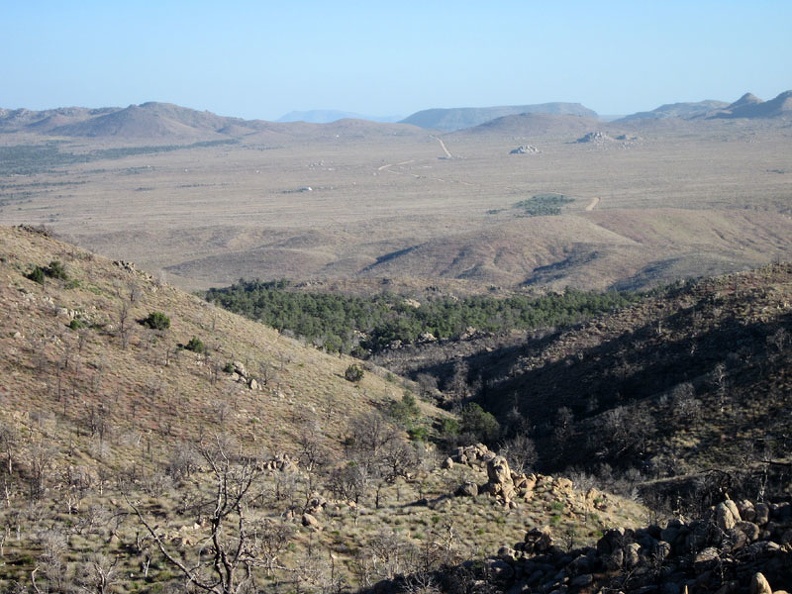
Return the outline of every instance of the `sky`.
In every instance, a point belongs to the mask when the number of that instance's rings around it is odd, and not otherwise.
[[[732,102],[748,91],[766,100],[792,88],[792,0],[544,0],[409,0],[383,2],[379,0],[139,1],[97,0],[0,0],[0,108],[119,107],[155,100],[247,119],[274,120],[291,111],[334,109],[372,116],[405,116],[427,108],[523,105],[560,101],[580,103],[602,115],[623,115],[652,109],[667,103],[714,99]]]

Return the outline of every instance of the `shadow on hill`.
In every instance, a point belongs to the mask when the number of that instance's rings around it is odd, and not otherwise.
[[[635,308],[635,324],[622,327],[609,318],[583,327],[471,354],[420,369],[441,378],[453,378],[455,370],[464,369],[469,383],[477,388],[472,398],[498,416],[508,434],[508,419],[515,409],[530,423],[539,458],[537,469],[553,474],[575,468],[594,474],[604,465],[623,472],[633,468],[647,478],[657,479],[706,468],[735,468],[757,463],[762,456],[778,457],[787,446],[790,417],[786,397],[792,389],[792,338],[792,312],[752,319],[746,312],[764,310],[763,292],[729,295],[727,290],[723,295],[682,293]],[[559,408],[571,411],[571,426],[559,430]]]

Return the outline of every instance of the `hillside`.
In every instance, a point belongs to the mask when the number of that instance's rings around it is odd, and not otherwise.
[[[712,117],[729,118],[761,118],[788,117],[792,116],[792,91],[787,91],[780,94],[772,100],[764,101],[749,93],[745,95],[735,102],[716,112]]]
[[[549,524],[570,543],[593,543],[609,525],[636,526],[648,512],[635,502],[598,492],[577,489],[570,481],[508,469],[507,463],[483,447],[451,449],[452,461],[441,464],[452,435],[444,428],[453,417],[414,397],[414,385],[368,364],[355,376],[353,360],[321,351],[212,306],[150,277],[127,262],[114,262],[56,240],[39,228],[0,228],[0,296],[5,330],[0,337],[2,479],[6,504],[0,515],[7,530],[2,541],[0,579],[23,590],[68,592],[101,587],[114,592],[153,591],[183,583],[185,576],[199,584],[222,578],[228,593],[248,582],[263,588],[323,591],[363,587],[422,567],[424,571],[485,556],[524,537],[527,528]],[[212,563],[223,555],[228,565]]]
[[[716,110],[726,108],[729,104],[725,102],[712,100],[706,100],[698,102],[683,102],[663,105],[653,110],[646,112],[640,112],[626,116],[616,121],[621,122],[626,122],[644,120],[672,118],[681,118],[686,119],[698,117],[706,115]]]
[[[28,132],[64,137],[121,138],[131,141],[146,139],[150,141],[189,142],[221,138],[240,133],[242,128],[247,134],[257,130],[255,123],[247,122],[238,118],[229,118],[164,103],[150,102],[139,105],[131,105],[126,108],[105,108],[101,109],[69,108],[35,112],[26,110],[0,111],[0,130],[13,133]]]
[[[158,433],[166,431],[175,439],[189,439],[214,422],[215,407],[226,406],[230,425],[240,437],[253,437],[263,448],[294,448],[295,429],[284,422],[282,435],[256,434],[256,425],[263,419],[285,419],[303,416],[310,410],[323,416],[327,433],[339,442],[349,415],[370,410],[371,405],[400,395],[400,390],[373,373],[357,386],[343,380],[347,360],[325,356],[267,328],[221,311],[128,265],[115,263],[23,228],[1,228],[4,318],[3,351],[14,355],[3,359],[4,397],[10,408],[34,407],[42,412],[52,408],[50,399],[73,393],[79,406],[66,409],[66,422],[79,426],[85,411],[112,396],[115,405],[107,410],[108,422],[122,433],[135,430]],[[235,385],[221,370],[233,361],[242,362],[261,387],[262,394]],[[52,260],[63,263],[69,278],[61,282],[47,278],[42,285],[23,276],[36,266],[44,269]],[[151,331],[138,322],[152,312],[163,312],[173,321],[168,331]],[[207,353],[192,353],[181,348],[195,335],[207,346]],[[139,406],[144,403],[156,404],[159,397],[167,399],[167,407]],[[338,399],[335,405],[326,399],[328,392]]]
[[[577,103],[547,103],[532,105],[465,108],[438,108],[423,110],[415,113],[402,120],[401,123],[409,124],[433,130],[438,130],[446,132],[473,127],[501,117],[529,113],[537,113],[557,115],[571,115],[597,119],[597,113]]]
[[[546,472],[582,472],[611,485],[621,481],[624,489],[639,488],[660,506],[705,504],[725,490],[735,497],[781,496],[789,493],[792,465],[788,455],[792,377],[792,265],[777,263],[752,271],[681,284],[652,294],[624,310],[572,329],[550,330],[525,337],[484,337],[445,348],[438,344],[378,357],[379,363],[415,377],[430,373],[450,393],[462,386],[473,386],[467,394],[498,415],[507,434],[517,427],[530,427],[528,434],[536,442],[539,469]],[[689,500],[691,490],[699,494]]]
[[[458,131],[455,135],[476,134],[509,134],[528,137],[541,137],[563,135],[579,135],[598,128],[599,122],[597,118],[589,115],[579,114],[561,114],[534,112],[527,112],[498,117],[475,126]]]

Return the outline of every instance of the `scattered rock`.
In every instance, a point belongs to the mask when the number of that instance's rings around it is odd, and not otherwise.
[[[590,143],[603,144],[603,143],[615,140],[605,133],[601,131],[593,131],[595,132],[590,132],[581,137],[576,140],[577,143]]]
[[[523,145],[509,151],[511,152],[508,153],[512,155],[517,154],[536,154],[542,152],[534,146],[530,145]]]
[[[594,546],[570,551],[556,546],[548,528],[534,528],[526,532],[523,542],[499,550],[497,556],[483,564],[483,573],[498,566],[498,592],[596,592],[615,591],[643,593],[678,594],[685,592],[712,592],[718,594],[774,594],[771,582],[788,589],[791,582],[790,573],[789,544],[782,544],[785,534],[792,536],[792,506],[788,502],[769,504],[724,502],[711,508],[704,518],[687,523],[674,519],[664,527],[654,526],[636,530],[619,528],[608,530]],[[488,466],[490,480],[499,484],[505,472],[496,456]],[[559,481],[540,476],[542,483],[557,486]],[[746,521],[742,517],[765,518],[770,515],[764,523]],[[734,522],[727,533],[720,527]],[[513,572],[505,571],[503,563],[512,566]],[[759,507],[766,506],[768,515]]]

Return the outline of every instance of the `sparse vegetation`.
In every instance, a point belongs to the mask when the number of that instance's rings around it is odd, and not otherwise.
[[[519,210],[526,216],[556,216],[561,214],[564,205],[574,202],[576,199],[559,194],[540,194],[514,204],[513,208]]]
[[[437,144],[389,135],[387,152],[367,141],[364,166],[344,135],[332,136],[332,165],[325,140],[301,144],[299,167],[259,138],[186,153],[165,147],[156,167],[139,158],[91,172],[79,160],[138,158],[152,149],[60,144],[11,157],[8,167],[40,174],[1,180],[3,216],[16,223],[40,216],[68,234],[85,219],[79,184],[90,185],[92,200],[103,191],[135,191],[142,204],[162,203],[159,164],[173,165],[172,203],[215,198],[220,151],[233,151],[236,188],[250,196],[277,197],[310,181],[313,190],[299,195],[307,208],[266,202],[279,226],[260,232],[234,225],[263,206],[259,200],[222,205],[212,228],[193,222],[166,233],[147,222],[145,242],[132,232],[143,258],[155,252],[177,283],[230,282],[237,262],[247,262],[246,273],[326,280],[241,283],[209,294],[278,331],[205,305],[132,266],[116,266],[28,227],[0,228],[0,296],[5,330],[0,337],[0,527],[0,581],[7,592],[167,592],[184,591],[352,592],[362,588],[405,592],[552,591],[683,591],[683,585],[710,591],[748,591],[747,579],[774,553],[774,589],[791,590],[784,546],[789,543],[791,339],[792,267],[779,261],[754,271],[675,285],[646,296],[562,289],[566,286],[639,286],[784,256],[788,250],[784,175],[787,134],[745,124],[739,134],[762,132],[762,143],[732,142],[735,126],[714,128],[710,140],[655,138],[644,146],[618,144],[620,167],[591,167],[570,155],[609,147],[548,145],[542,166],[565,182],[536,175],[535,161],[495,168],[485,151],[502,154],[503,140],[457,134],[448,147],[467,158],[437,160]],[[531,489],[531,497],[497,500],[483,457],[464,461],[471,441],[484,441],[509,460],[511,482]],[[539,193],[509,209],[508,204],[547,187],[587,197],[589,207],[566,208],[565,195]],[[728,529],[711,508],[727,495],[738,508]],[[84,241],[123,251],[117,236],[102,229]],[[186,241],[207,246],[202,258],[183,264]],[[253,177],[263,165],[260,148],[284,171]],[[750,185],[737,210],[730,201],[742,183]],[[753,521],[761,538],[776,531],[774,545],[749,535]],[[674,177],[663,164],[669,146],[674,150]],[[58,221],[68,191],[70,216]],[[195,162],[207,171],[200,178],[188,170]],[[136,202],[129,219],[149,213]],[[526,296],[521,284],[545,287]],[[670,516],[703,520],[667,523]],[[433,200],[415,200],[428,187]]]

